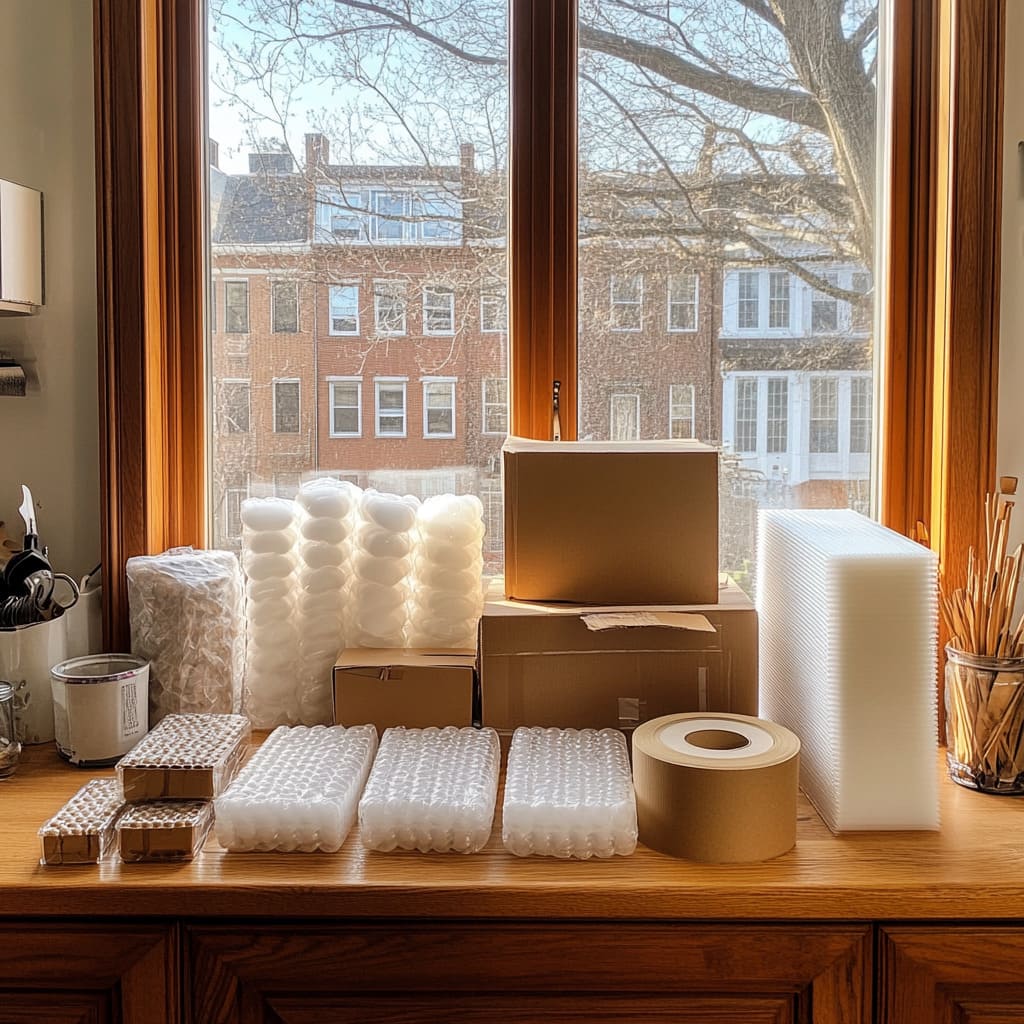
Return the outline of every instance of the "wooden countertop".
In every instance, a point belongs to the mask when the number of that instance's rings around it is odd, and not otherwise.
[[[177,865],[107,863],[83,867],[41,867],[37,829],[88,779],[105,773],[80,771],[61,762],[51,746],[28,749],[15,776],[0,782],[0,822],[4,832],[0,862],[0,917],[51,915],[126,915],[187,916],[604,918],[737,920],[992,919],[1024,918],[1024,800],[980,795],[942,781],[942,831],[938,833],[862,833],[833,837],[806,801],[800,801],[797,849],[772,862],[742,866],[705,866],[672,859],[641,848],[631,857],[587,862],[516,858],[502,850],[498,820],[487,849],[476,856],[369,852],[361,846],[356,828],[338,854],[227,854],[212,837],[195,862]]]

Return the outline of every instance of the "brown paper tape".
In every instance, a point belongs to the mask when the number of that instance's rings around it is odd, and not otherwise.
[[[774,723],[747,716],[711,713],[665,715],[642,724],[633,732],[633,770],[640,842],[652,849],[681,858],[708,863],[731,863],[767,860],[789,851],[795,844],[800,741],[792,732]]]

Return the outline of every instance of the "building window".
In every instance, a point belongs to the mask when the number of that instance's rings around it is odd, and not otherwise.
[[[610,283],[611,311],[611,330],[616,331],[638,331],[642,330],[643,278],[642,274],[632,274],[628,275],[612,275]]]
[[[695,437],[695,389],[693,384],[671,384],[669,392],[670,419],[669,428],[669,438],[674,439],[687,439]]]
[[[406,299],[404,282],[382,280],[374,282],[375,331],[380,335],[406,335]]]
[[[330,436],[335,437],[361,437],[362,410],[361,406],[362,392],[362,378],[341,378],[329,380],[330,420]]]
[[[815,334],[836,334],[839,328],[838,317],[838,302],[836,298],[819,291],[814,291],[811,300],[811,331]],[[838,275],[834,272],[828,272],[821,275],[823,279],[833,286],[838,286]]]
[[[375,380],[375,391],[376,435],[384,437],[406,437],[406,382],[402,380]]]
[[[814,454],[839,453],[838,427],[838,379],[834,377],[812,377],[810,381],[810,424],[809,451]]]
[[[288,499],[294,499],[298,493],[301,482],[301,474],[297,472],[281,472],[274,474],[274,493],[276,497]]]
[[[298,286],[296,281],[274,281],[271,285],[272,331],[276,333],[298,333]]]
[[[239,540],[242,534],[241,505],[249,496],[249,488],[247,484],[243,486],[235,486],[229,487],[225,490],[224,521],[224,533],[227,540]]]
[[[416,210],[420,237],[426,243],[440,243],[456,241],[460,238],[460,204],[456,198],[442,193],[425,193],[416,200]]]
[[[772,271],[769,275],[769,329],[789,329],[790,325],[791,301],[791,279],[788,272]]]
[[[298,433],[300,429],[300,381],[296,379],[280,379],[273,382],[273,421],[275,433]]]
[[[508,319],[507,296],[503,290],[497,289],[490,292],[481,293],[481,331],[485,333],[507,332]]]
[[[218,329],[217,316],[217,281],[211,279],[209,291],[209,300],[210,304],[209,315],[209,322],[211,326],[211,333],[217,333]]]
[[[851,290],[865,297],[864,299],[851,303],[851,330],[856,333],[869,333],[872,328],[872,304],[869,297],[871,286],[871,276],[865,272],[854,272],[851,279]]]
[[[424,333],[428,335],[450,335],[454,333],[454,307],[455,299],[453,290],[449,288],[430,286],[423,289],[423,313]]]
[[[379,241],[401,241],[405,235],[404,227],[406,222],[406,194],[402,192],[376,192],[372,195],[374,199],[374,238]]]
[[[500,480],[482,481],[480,497],[483,505],[485,529],[484,549],[487,554],[502,554],[504,547],[504,504]]]
[[[248,433],[251,428],[251,389],[249,380],[224,379],[219,383],[220,397],[220,431],[227,434]]]
[[[452,379],[423,381],[423,436],[429,438],[455,438],[455,402],[456,382]]]
[[[760,274],[755,271],[743,271],[738,273],[738,294],[737,321],[739,329],[745,329],[756,330],[759,326],[759,286]]]
[[[751,454],[757,452],[758,386],[758,379],[750,377],[737,378],[735,385],[735,411],[734,442],[735,450],[740,453]]]
[[[483,433],[504,435],[508,434],[508,383],[507,378],[491,378],[482,380],[483,396]]]
[[[610,439],[614,441],[623,441],[638,440],[640,436],[639,411],[639,394],[612,394],[610,402]]]
[[[851,378],[850,433],[850,453],[869,453],[871,446],[872,408],[873,389],[871,377],[860,376]]]
[[[783,377],[770,377],[767,382],[767,451],[771,454],[779,454],[788,452],[789,396],[788,379]]]
[[[359,291],[358,284],[352,284],[331,285],[329,289],[329,314],[330,318],[329,329],[329,334],[336,336],[351,336],[359,334]]]
[[[226,333],[249,333],[249,282],[245,280],[234,280],[224,282],[225,300],[225,320],[224,329]]]
[[[676,275],[670,275],[668,283],[668,330],[672,332],[691,332],[697,330],[698,276],[695,272]]]

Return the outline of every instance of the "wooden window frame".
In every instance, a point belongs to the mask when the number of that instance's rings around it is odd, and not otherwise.
[[[206,541],[207,396],[204,308],[208,288],[203,195],[207,161],[203,134],[205,66],[203,0],[94,0],[102,498],[105,638],[112,649],[128,648],[125,562],[130,556]],[[968,545],[984,536],[980,497],[994,484],[1001,179],[1001,144],[1005,0],[894,0],[888,261],[884,276],[886,349],[880,377],[879,506],[883,523],[911,535],[923,524],[945,564],[956,572]],[[524,437],[550,438],[552,381],[561,381],[560,421],[563,439],[577,437],[576,12],[573,0],[511,0],[510,65],[510,363],[511,429]]]

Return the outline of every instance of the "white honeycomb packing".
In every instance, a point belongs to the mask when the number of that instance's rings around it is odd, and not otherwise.
[[[791,729],[801,738],[801,786],[833,831],[938,828],[937,778],[935,773],[937,618],[936,556],[929,550],[850,510],[796,511],[769,510],[761,514],[757,571],[760,642],[761,714]]]
[[[494,815],[500,764],[500,748],[495,730],[456,727],[412,729],[399,727],[386,730],[359,808],[360,835],[364,846],[384,853],[395,849],[444,852],[474,853],[482,849],[489,839]]]
[[[42,842],[42,862],[48,864],[93,863],[105,856],[114,838],[114,823],[123,805],[121,789],[117,779],[93,779],[82,787],[60,810],[40,827],[38,834]]]
[[[378,745],[374,726],[351,726],[279,727],[266,740],[226,792],[216,800],[216,834],[219,844],[230,851],[336,852],[342,845],[356,817],[357,805]]]
[[[636,806],[626,743],[622,733],[615,730],[532,728],[522,727],[514,732],[507,765],[503,811],[503,841],[507,850],[518,856],[540,855],[581,859],[633,854],[637,840]]]
[[[150,725],[156,725],[166,714],[203,712],[226,713],[239,712],[242,700],[245,650],[242,574],[236,556],[226,551],[201,551],[186,547],[172,549],[160,555],[133,557],[127,563],[132,653],[150,662],[149,687]]]

